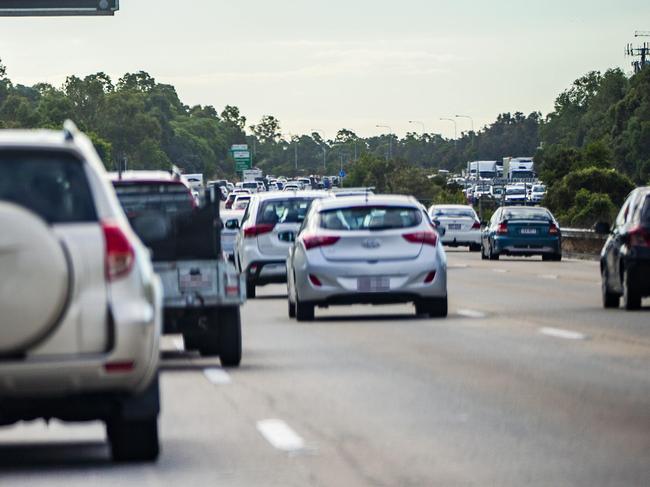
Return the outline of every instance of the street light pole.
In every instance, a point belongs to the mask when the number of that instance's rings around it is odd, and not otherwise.
[[[421,121],[411,120],[407,123],[411,124],[415,124],[413,123],[420,124],[422,128],[422,134],[423,136],[426,132],[425,126],[424,122]]]
[[[376,125],[377,128],[387,128],[389,131],[389,159],[392,159],[392,129],[390,126],[384,125]]]
[[[471,123],[471,131],[474,132],[474,121],[472,117],[467,115],[455,115],[455,118],[462,118],[469,119]]]
[[[325,144],[320,143],[323,153],[323,168],[324,172],[323,175],[325,174],[326,168],[326,148]],[[315,129],[310,129],[312,133],[312,135],[314,134],[318,134],[320,138],[320,136],[319,131]],[[321,141],[323,140],[321,136]]]
[[[449,118],[440,118],[441,121],[449,121],[453,123],[454,125],[454,138],[456,141],[457,137],[457,124],[456,120]]]

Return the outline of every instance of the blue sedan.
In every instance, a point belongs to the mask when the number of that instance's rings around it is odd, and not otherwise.
[[[561,240],[561,232],[558,224],[551,212],[547,209],[539,207],[511,206],[498,208],[482,233],[481,242],[482,259],[498,260],[501,255],[515,255],[524,256],[541,255],[543,260],[560,261],[562,257]]]

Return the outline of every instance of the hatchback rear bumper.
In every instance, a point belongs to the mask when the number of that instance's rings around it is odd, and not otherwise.
[[[513,255],[532,255],[557,254],[561,254],[561,239],[557,237],[529,238],[501,237],[495,237],[493,251],[498,254]]]

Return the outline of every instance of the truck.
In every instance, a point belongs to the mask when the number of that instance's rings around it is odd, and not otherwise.
[[[534,159],[531,157],[518,157],[516,158],[508,157],[504,159],[504,176],[507,175],[508,180],[532,180],[536,177],[534,165]]]
[[[497,177],[497,161],[473,161],[467,163],[467,173],[470,179],[493,179]]]
[[[163,312],[163,334],[182,334],[186,350],[198,350],[202,356],[218,356],[224,368],[238,366],[242,355],[240,307],[246,300],[245,280],[230,262],[225,259],[221,247],[220,197],[216,186],[209,187],[205,192],[201,205],[197,207],[185,178],[173,173],[144,171],[132,171],[111,177],[116,193],[134,231],[150,250],[154,270],[161,280],[164,289]]]
[[[247,169],[249,170],[244,170],[242,174],[242,181],[246,182],[250,181],[254,181],[258,180],[263,177],[263,173],[262,170],[256,169]]]

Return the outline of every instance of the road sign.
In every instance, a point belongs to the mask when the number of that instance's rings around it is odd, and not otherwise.
[[[248,145],[246,144],[233,144],[231,147],[231,152],[237,152],[244,151],[248,151]]]
[[[236,151],[238,152],[233,152],[233,158],[237,160],[238,159],[250,159],[250,152],[248,151]]]
[[[0,0],[0,16],[82,16],[113,15],[119,8],[119,0]]]
[[[339,177],[342,178],[344,178],[346,175],[346,173],[342,168],[339,173]]]

